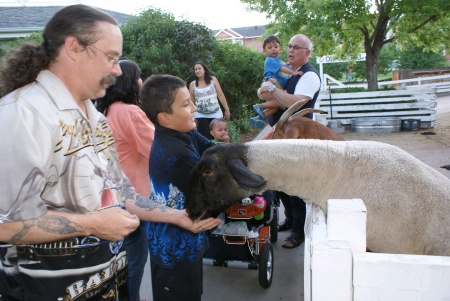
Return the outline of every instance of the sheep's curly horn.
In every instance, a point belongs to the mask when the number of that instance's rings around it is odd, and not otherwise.
[[[277,124],[279,124],[279,126],[283,126],[287,121],[291,115],[303,106],[308,100],[306,99],[302,99],[293,104],[293,105],[286,110],[280,118]]]

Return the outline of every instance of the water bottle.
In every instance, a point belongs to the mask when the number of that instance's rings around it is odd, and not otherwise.
[[[266,202],[263,196],[255,196],[254,199],[254,206],[260,208],[265,208],[266,204]],[[254,215],[254,218],[257,220],[261,220],[264,216],[264,209],[260,214]]]

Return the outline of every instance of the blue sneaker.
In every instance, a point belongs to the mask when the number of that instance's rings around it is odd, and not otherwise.
[[[261,106],[260,104],[257,104],[253,105],[253,107],[254,110],[257,114],[261,120],[265,120],[264,110]]]
[[[261,129],[265,128],[266,124],[265,122],[258,117],[253,117],[251,118],[250,119],[250,124],[255,127]]]

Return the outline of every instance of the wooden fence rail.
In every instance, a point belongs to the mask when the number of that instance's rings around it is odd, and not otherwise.
[[[342,125],[351,125],[351,118],[372,117],[397,117],[403,120],[408,119],[420,119],[422,128],[434,127],[436,119],[436,88],[429,88],[421,87],[417,88],[407,87],[409,89],[366,92],[346,93],[331,93],[327,91],[322,91],[315,107],[326,112],[326,116],[328,120],[339,120]]]

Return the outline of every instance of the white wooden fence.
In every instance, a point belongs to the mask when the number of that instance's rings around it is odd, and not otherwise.
[[[326,219],[321,207],[307,203],[307,214],[305,228],[304,301],[390,301],[404,300],[427,301],[450,301],[450,257],[442,256],[409,255],[393,254],[366,253],[366,209],[362,200],[358,199],[348,200],[328,200]]]
[[[450,93],[450,75],[438,75],[440,76],[421,77],[392,81],[379,81],[378,84],[380,86],[393,86],[405,89],[422,87],[423,88],[436,88],[436,92],[439,96],[439,94]],[[338,80],[326,74],[323,74],[322,79],[322,90],[324,91],[330,88],[337,89],[353,87],[362,87],[367,88],[367,83],[344,84]],[[328,84],[330,81],[332,84]]]
[[[444,75],[425,77],[421,77],[392,81],[382,81],[377,84],[380,86],[395,86],[397,90],[391,90],[371,92],[340,93],[335,91],[342,88],[357,87],[362,87],[367,88],[367,84],[363,83],[345,84],[324,73],[322,76],[322,89],[318,100],[316,103],[316,108],[325,111],[327,120],[337,119],[342,125],[347,126],[351,124],[351,118],[358,118],[397,117],[403,120],[408,119],[420,119],[421,128],[431,128],[435,126],[436,116],[436,97],[440,95],[445,95],[450,94],[450,75]],[[330,94],[331,87],[334,91]]]
[[[397,117],[403,120],[408,119],[421,119],[421,128],[434,127],[436,119],[436,88],[425,88],[417,87],[409,89],[347,93],[331,93],[328,91],[321,91],[320,96],[316,104],[316,108],[325,111],[328,120],[339,120],[342,125],[351,125],[351,118],[360,118],[364,117],[368,118],[385,117]]]

